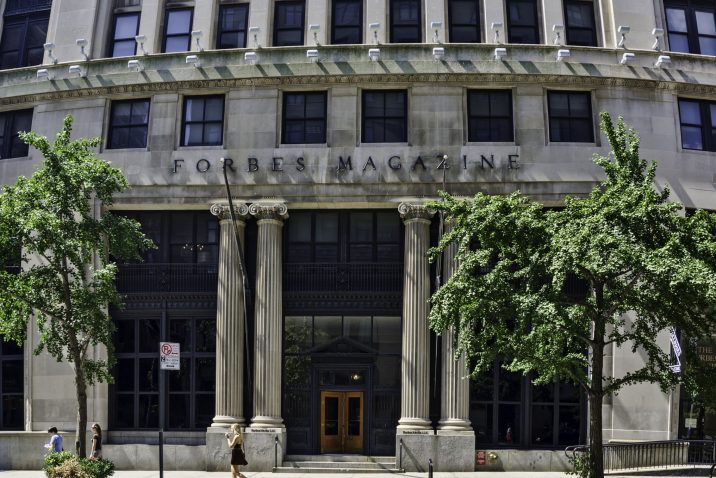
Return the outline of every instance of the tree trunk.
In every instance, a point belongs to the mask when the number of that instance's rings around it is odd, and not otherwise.
[[[70,347],[73,359],[75,374],[74,378],[75,382],[77,403],[77,423],[75,441],[76,451],[79,457],[86,457],[86,441],[87,419],[87,388],[84,373],[84,364],[82,355],[76,346],[76,339],[70,339],[71,345]]]
[[[604,396],[602,379],[603,375],[603,366],[605,342],[605,333],[606,325],[604,320],[596,320],[594,326],[594,341],[592,349],[591,365],[592,369],[592,389],[589,395],[590,435],[590,461],[591,463],[590,478],[603,478],[604,474],[603,447],[603,430],[602,409]]]

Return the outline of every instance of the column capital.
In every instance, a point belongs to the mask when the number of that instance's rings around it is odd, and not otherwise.
[[[255,216],[257,220],[264,220],[264,219],[281,221],[287,218],[287,206],[281,201],[257,201],[259,202],[253,203],[249,206],[248,210],[251,215]]]
[[[213,215],[217,216],[220,221],[227,220],[231,219],[230,209],[228,203],[215,203],[210,207],[210,211]],[[245,220],[249,213],[249,207],[244,203],[239,202],[233,204],[234,208],[234,212],[238,220]]]
[[[431,217],[435,214],[435,211],[426,207],[425,203],[414,201],[416,202],[403,202],[398,206],[398,210],[403,221],[418,220],[422,220],[429,221]]]

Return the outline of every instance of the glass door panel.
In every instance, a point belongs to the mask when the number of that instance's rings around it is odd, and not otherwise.
[[[321,391],[321,406],[320,441],[321,453],[361,453],[363,449],[363,392],[353,392]]]

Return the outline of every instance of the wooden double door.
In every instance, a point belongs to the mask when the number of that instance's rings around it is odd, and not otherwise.
[[[321,453],[362,453],[364,438],[364,391],[321,391],[320,401],[321,405],[320,418],[320,441]]]

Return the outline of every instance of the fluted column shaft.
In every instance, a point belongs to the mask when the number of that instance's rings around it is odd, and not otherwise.
[[[428,303],[430,292],[430,269],[426,253],[430,245],[429,234],[432,212],[420,204],[400,203],[399,210],[405,225],[404,287],[401,376],[402,380],[401,395],[401,416],[398,429],[421,429],[430,428],[429,409],[429,331],[427,319],[429,308]]]
[[[257,218],[258,231],[257,242],[257,257],[255,308],[255,336],[254,415],[251,427],[284,427],[281,415],[282,341],[282,230],[287,210],[285,204],[277,202],[260,202],[250,205],[249,212]]]
[[[245,221],[248,209],[245,204],[235,205],[236,229],[233,224],[228,204],[213,204],[210,211],[219,218],[220,229],[218,285],[217,292],[215,415],[212,427],[226,427],[234,423],[244,424],[243,401],[245,321],[244,285],[235,235],[237,230],[242,249],[244,244]]]
[[[464,353],[456,360],[454,343],[455,333],[453,327],[449,327],[442,335],[441,399],[441,418],[439,422],[439,428],[445,430],[451,430],[472,431],[469,415],[469,383],[467,367]],[[456,267],[455,259],[458,245],[452,242],[443,252],[442,259],[442,270],[443,284],[451,277]],[[449,222],[445,227],[449,230],[451,226]]]

